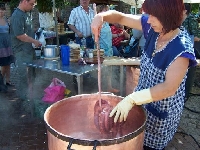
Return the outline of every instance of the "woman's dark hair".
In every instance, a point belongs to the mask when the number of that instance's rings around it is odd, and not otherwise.
[[[188,16],[191,12],[191,4],[189,3],[184,3],[185,9],[186,10],[188,11],[186,13]]]
[[[5,3],[0,3],[0,10],[6,10]]]
[[[171,30],[173,30],[181,26],[183,18],[183,13],[185,9],[184,7],[183,0],[145,0],[142,6],[142,10],[146,13],[150,15],[154,16],[160,21],[163,26],[163,31],[164,33],[168,33]]]

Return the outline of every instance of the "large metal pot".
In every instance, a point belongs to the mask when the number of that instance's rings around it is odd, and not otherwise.
[[[49,150],[85,150],[121,150],[143,150],[144,130],[146,122],[146,114],[144,110],[141,106],[134,106],[132,110],[129,113],[127,120],[123,125],[121,129],[123,135],[119,136],[108,138],[101,134],[99,130],[95,127],[94,122],[94,106],[98,98],[98,94],[83,94],[64,99],[53,104],[45,111],[44,118],[46,124],[48,137],[48,146]],[[111,105],[115,106],[122,98],[122,97],[117,96],[109,94],[102,94],[102,99],[109,101]]]
[[[43,50],[44,52],[44,57],[49,58],[54,58],[59,57],[60,53],[60,48],[56,45],[46,45]]]

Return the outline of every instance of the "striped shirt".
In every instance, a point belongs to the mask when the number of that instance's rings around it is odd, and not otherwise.
[[[89,13],[88,13],[84,10],[82,6],[77,6],[79,7],[74,8],[71,12],[68,22],[68,24],[73,25],[75,26],[77,30],[78,30],[82,33],[84,37],[87,37],[92,35],[91,26],[92,19],[94,18],[94,12],[89,6]],[[77,36],[79,35],[75,34],[76,37],[79,37]]]
[[[112,40],[112,45],[114,46],[118,46],[116,47],[120,46],[120,42],[124,40],[125,40],[125,36],[123,34],[122,36],[116,37],[115,36]],[[112,27],[111,25],[111,30],[112,34],[119,34],[123,32],[123,29],[119,28],[117,28],[117,27],[113,25]]]

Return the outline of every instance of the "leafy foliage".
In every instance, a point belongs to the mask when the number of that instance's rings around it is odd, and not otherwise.
[[[190,5],[192,6],[192,13],[197,14],[199,11],[199,4],[194,4]]]
[[[11,11],[15,10],[13,9],[16,8],[18,6],[19,2],[19,0],[10,0],[10,3],[9,1]]]
[[[37,5],[34,7],[37,7],[40,12],[52,12],[53,2],[53,0],[37,0]],[[75,0],[71,2],[72,1],[64,0],[55,0],[56,9],[57,8],[63,8],[68,5],[69,6],[77,6],[77,1]],[[16,8],[18,6],[19,2],[19,0],[10,0],[9,4],[10,4],[11,11],[15,10],[13,9]],[[0,2],[2,1],[6,1],[4,0],[0,0]]]
[[[53,2],[52,0],[37,0],[37,6],[36,6],[40,12],[52,12]],[[57,8],[61,8],[61,9],[68,5],[69,6],[77,6],[76,1],[72,2],[70,2],[66,0],[55,0],[55,7]]]

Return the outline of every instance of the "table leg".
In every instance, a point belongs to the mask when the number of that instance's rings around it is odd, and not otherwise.
[[[35,116],[34,115],[34,107],[33,92],[33,85],[35,77],[35,68],[33,67],[27,67],[28,82],[28,92],[30,103],[30,105],[31,109],[30,107],[31,117]]]
[[[124,85],[124,67],[122,64],[120,67],[120,95],[123,96],[124,96],[124,87],[123,89]]]
[[[140,72],[140,68],[137,67],[139,66],[132,66],[128,65],[130,66],[126,66],[126,83],[125,81],[126,89],[126,95],[128,95],[134,92],[132,91],[135,91],[135,89],[138,83]]]
[[[78,86],[78,94],[82,94],[83,92],[83,76],[80,75],[76,77]]]

